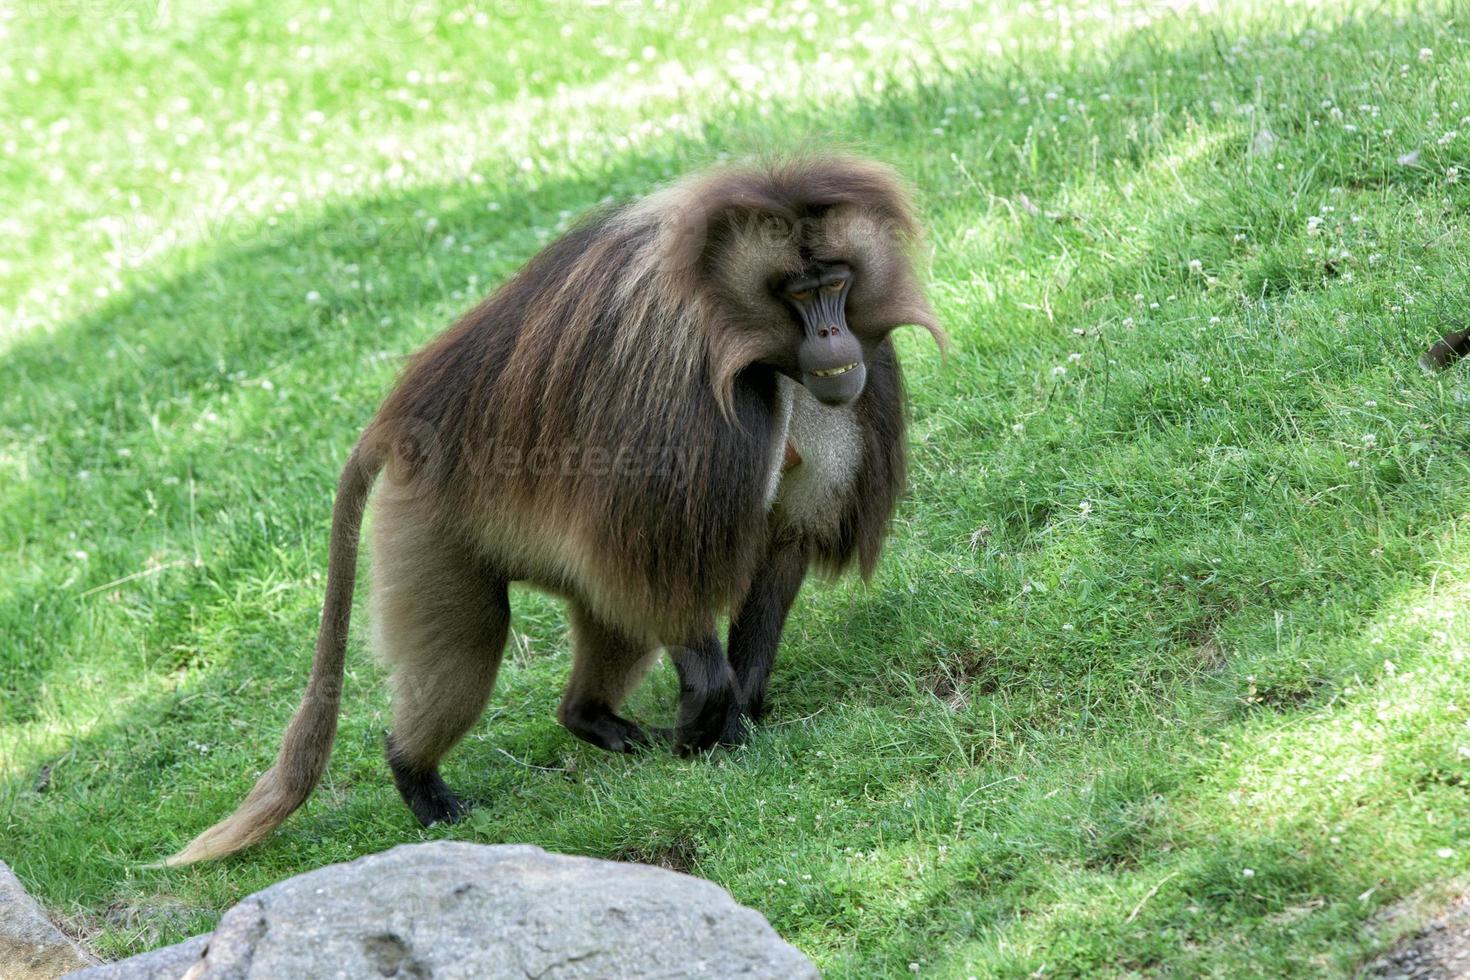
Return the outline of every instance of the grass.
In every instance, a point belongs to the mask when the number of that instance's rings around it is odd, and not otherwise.
[[[1470,367],[1425,378],[1413,358],[1464,311],[1470,174],[1470,41],[1459,5],[1242,3],[1192,10],[1148,3],[930,4],[444,4],[55,3],[0,8],[0,821],[0,855],[61,921],[108,957],[134,953],[208,929],[222,908],[281,877],[409,841],[447,836],[662,863],[714,880],[765,915],[830,976],[1342,975],[1392,936],[1365,926],[1390,901],[1469,870]],[[380,755],[388,702],[358,614],[340,742],[322,788],[276,837],[235,860],[177,872],[143,868],[231,809],[273,752],[303,683],[320,600],[331,489],[344,454],[408,354],[532,254],[581,210],[722,156],[837,141],[890,161],[912,178],[930,231],[932,297],[957,346],[947,359],[906,335],[915,478],[874,583],[808,587],[798,605],[774,680],[771,720],[744,749],[703,760],[610,757],[575,741],[552,720],[569,653],[557,605],[518,593],[514,642],[488,715],[446,765],[447,779],[479,803],[468,824],[422,832],[398,802]],[[633,705],[644,718],[671,714],[676,690],[662,667]]]

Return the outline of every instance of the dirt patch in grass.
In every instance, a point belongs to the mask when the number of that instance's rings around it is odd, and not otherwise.
[[[698,843],[689,835],[680,835],[667,842],[647,845],[631,845],[620,849],[610,856],[614,860],[647,864],[686,874],[692,874],[699,857]]]
[[[108,930],[119,930],[133,936],[141,948],[153,948],[178,931],[195,931],[200,916],[213,917],[213,911],[195,906],[173,896],[162,895],[145,897],[135,896],[116,899],[99,913],[72,912],[56,915],[54,919],[59,929],[89,949]]]
[[[1192,647],[1193,658],[1201,670],[1208,673],[1213,673],[1221,669],[1226,663],[1226,655],[1224,650],[1213,635],[1208,635]]]
[[[994,675],[994,656],[986,652],[967,648],[951,655],[938,667],[924,676],[923,685],[952,712],[959,712],[968,707],[971,695],[987,695],[995,691],[998,685]]]

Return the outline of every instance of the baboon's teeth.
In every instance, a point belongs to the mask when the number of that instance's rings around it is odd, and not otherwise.
[[[815,377],[828,377],[843,374],[857,367],[857,363],[854,362],[840,367],[812,372]]]

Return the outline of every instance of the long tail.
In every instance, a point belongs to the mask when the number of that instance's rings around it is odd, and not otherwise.
[[[336,732],[361,523],[366,498],[383,463],[380,455],[365,437],[355,448],[342,473],[336,495],[330,539],[328,577],[320,627],[308,685],[302,701],[287,728],[275,765],[262,775],[236,811],[195,838],[184,849],[163,861],[167,865],[181,865],[226,855],[263,840],[308,798],[327,766]]]

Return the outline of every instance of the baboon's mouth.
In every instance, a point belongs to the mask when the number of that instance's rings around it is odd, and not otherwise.
[[[858,366],[858,362],[853,362],[839,367],[823,370],[809,372],[814,376],[819,377],[829,377],[844,374],[854,369]]]

